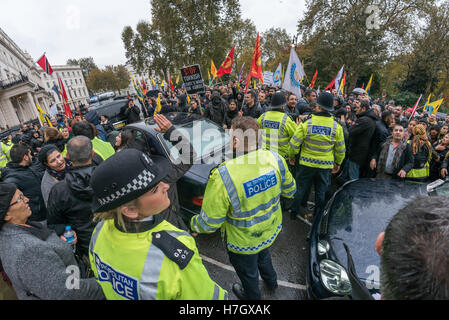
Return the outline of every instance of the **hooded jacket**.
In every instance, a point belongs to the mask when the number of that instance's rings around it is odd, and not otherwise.
[[[71,226],[73,230],[77,233],[78,241],[77,246],[80,253],[88,255],[88,251],[91,235],[94,229],[93,217],[91,205],[94,193],[90,185],[91,175],[96,167],[90,164],[89,166],[71,167],[64,180],[58,183],[51,189],[48,200],[48,210],[47,223],[49,228],[55,230],[58,235],[62,235],[66,226]]]
[[[13,162],[9,162],[2,170],[2,174],[1,177],[3,182],[15,184],[17,188],[21,190],[25,196],[29,199],[29,205],[32,213],[28,220],[31,221],[45,221],[47,214],[47,212],[41,190],[41,183],[44,173],[45,168],[38,161],[29,166],[22,166]]]
[[[92,110],[87,113],[85,117],[86,121],[87,121],[95,125],[96,129],[97,129],[99,138],[103,140],[104,141],[106,141],[106,132],[104,128],[100,123],[100,118],[98,114],[95,110]]]
[[[180,102],[177,107],[177,111],[180,112],[188,112],[188,108],[189,108],[187,101],[187,98],[185,94],[182,94],[177,96],[177,97],[180,101]]]
[[[229,129],[231,128],[231,124],[233,119],[238,116],[239,111],[237,107],[234,111],[232,111],[228,109],[225,114],[225,118],[224,123],[227,127]]]
[[[376,153],[376,147],[372,140],[374,138],[374,134],[376,126],[376,122],[378,118],[372,109],[370,109],[365,112],[359,115],[357,121],[353,126],[349,128],[349,159],[354,162],[361,166],[367,165],[372,156]]]
[[[221,127],[223,126],[225,118],[225,113],[227,109],[227,103],[221,98],[219,93],[215,91],[214,91],[211,96],[211,102],[207,105],[204,113],[204,117],[214,122]]]

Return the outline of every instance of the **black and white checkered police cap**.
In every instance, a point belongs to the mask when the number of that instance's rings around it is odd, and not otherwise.
[[[124,149],[102,162],[94,171],[90,183],[94,192],[92,207],[93,212],[105,212],[114,209],[135,199],[146,193],[160,182],[167,174],[170,165],[169,160],[159,156],[149,156],[136,149]]]

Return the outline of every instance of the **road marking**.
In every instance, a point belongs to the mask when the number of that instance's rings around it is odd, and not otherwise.
[[[234,268],[231,266],[222,263],[206,256],[199,254],[202,259],[223,269],[236,273]],[[304,285],[297,284],[284,281],[278,280],[278,285],[282,286],[296,289],[301,290],[307,290],[306,286]],[[262,279],[259,275],[259,280],[263,280]]]

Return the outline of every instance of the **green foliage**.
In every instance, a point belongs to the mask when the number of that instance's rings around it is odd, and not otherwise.
[[[92,70],[87,77],[86,84],[89,89],[95,92],[102,91],[110,91],[108,90],[117,91],[127,88],[129,86],[130,78],[127,69],[122,65],[117,66],[107,66],[102,70],[97,68]]]
[[[79,65],[81,69],[84,77],[86,80],[88,76],[91,71],[98,68],[94,61],[92,57],[85,57],[87,58],[75,59],[70,59],[67,61],[67,65]]]

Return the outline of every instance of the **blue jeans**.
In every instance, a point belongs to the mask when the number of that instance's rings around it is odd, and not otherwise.
[[[260,300],[261,296],[259,286],[259,271],[262,278],[267,284],[269,287],[273,288],[277,286],[277,276],[272,264],[270,252],[268,248],[254,254],[247,255],[243,254],[238,254],[228,251],[230,261],[236,271],[246,295],[246,299],[251,300]]]
[[[348,159],[347,159],[345,164],[344,167],[342,177],[342,182],[345,183],[349,181],[359,179],[359,175],[360,167],[357,163],[353,162]]]
[[[313,182],[315,186],[315,203],[314,218],[317,214],[321,213],[325,206],[326,202],[326,194],[330,187],[331,169],[322,169],[299,165],[297,172],[296,178],[297,190],[291,207],[290,208],[295,214],[301,214],[300,209],[301,204],[308,202],[305,197],[309,196],[312,185]]]

